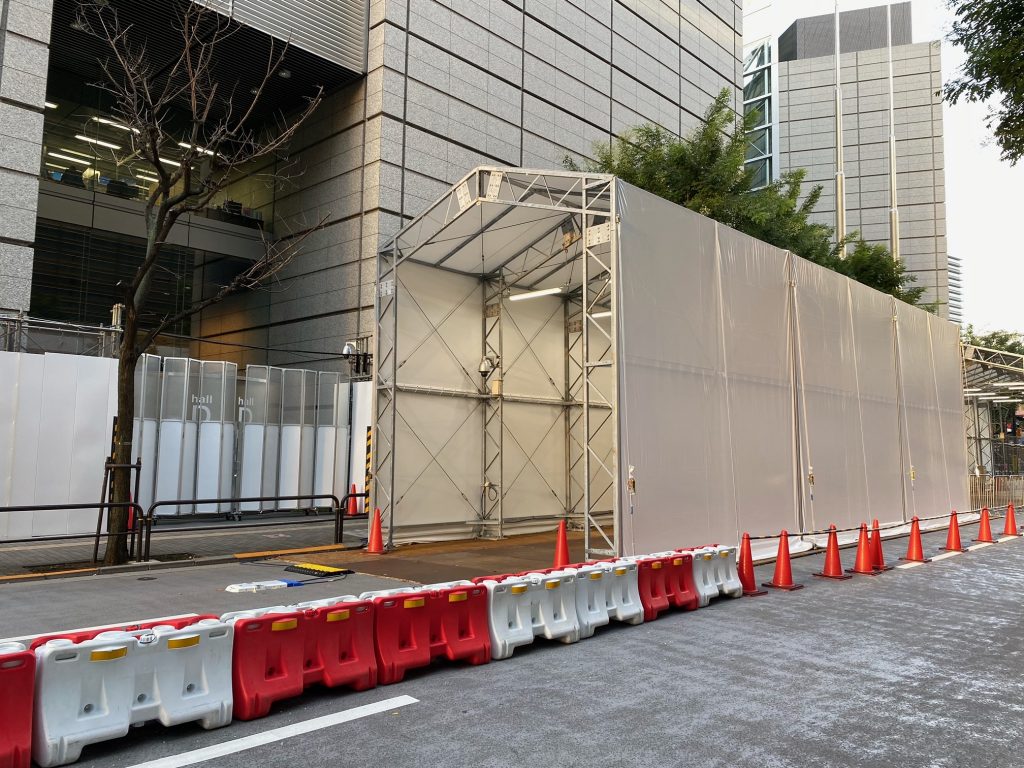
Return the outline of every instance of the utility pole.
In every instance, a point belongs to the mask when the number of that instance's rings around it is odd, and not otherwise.
[[[843,106],[841,82],[840,16],[838,0],[836,0],[834,14],[835,90],[835,160],[836,240],[837,244],[841,243],[846,234],[845,183],[843,151]],[[841,250],[840,257],[845,259],[845,245]]]

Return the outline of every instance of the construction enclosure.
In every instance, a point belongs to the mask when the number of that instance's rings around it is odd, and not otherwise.
[[[742,531],[759,534],[853,526],[866,518],[895,523],[964,506],[967,494],[959,335],[957,326],[608,176],[560,171],[477,168],[402,231],[379,253],[372,491],[392,541],[503,535],[545,528],[564,518],[585,528],[587,554],[629,554],[712,541],[735,542]]]

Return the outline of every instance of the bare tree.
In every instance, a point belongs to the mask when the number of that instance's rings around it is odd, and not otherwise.
[[[111,96],[113,115],[120,121],[131,146],[113,158],[119,167],[143,164],[155,180],[145,201],[145,250],[141,265],[123,280],[122,338],[119,349],[117,420],[113,459],[115,464],[131,463],[135,401],[135,373],[138,360],[158,336],[187,318],[237,292],[250,289],[272,279],[295,257],[305,236],[324,224],[324,220],[294,237],[271,240],[265,236],[262,256],[226,283],[142,328],[139,315],[146,305],[162,251],[175,224],[183,215],[203,211],[234,181],[260,161],[269,162],[282,154],[298,129],[321,103],[320,88],[296,115],[265,120],[259,107],[266,88],[282,67],[288,45],[272,43],[258,84],[241,94],[237,83],[218,81],[218,47],[239,28],[228,19],[192,1],[181,4],[175,30],[161,30],[159,34],[180,35],[180,53],[170,63],[151,61],[142,31],[122,22],[109,0],[86,0],[78,5],[75,28],[98,40],[110,55],[99,63],[104,79],[96,85]],[[128,508],[110,509],[104,564],[118,564],[127,561]],[[114,503],[126,503],[130,497],[130,473],[125,469],[113,472],[112,493]]]

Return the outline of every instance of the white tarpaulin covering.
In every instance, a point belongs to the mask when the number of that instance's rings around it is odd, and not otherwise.
[[[591,543],[614,530],[617,549],[627,554],[716,541],[732,543],[746,530],[754,536],[856,526],[862,521],[900,522],[965,506],[966,482],[958,333],[954,325],[611,177],[567,172],[480,168],[475,170],[395,237],[378,258],[376,495],[398,541],[493,533],[494,477],[502,477],[503,521],[519,531],[567,517],[590,526]],[[481,371],[491,357],[503,380]],[[589,414],[590,437],[584,437],[583,410]],[[581,352],[580,338],[589,329],[589,347]],[[579,384],[588,370],[590,391]]]

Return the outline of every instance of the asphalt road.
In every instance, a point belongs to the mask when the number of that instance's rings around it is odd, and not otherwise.
[[[928,564],[840,582],[814,579],[808,575],[821,567],[822,556],[794,559],[794,574],[807,588],[796,592],[714,602],[709,608],[634,627],[609,627],[574,645],[539,642],[508,659],[479,667],[440,665],[411,674],[403,683],[359,693],[318,690],[276,706],[270,717],[206,733],[195,726],[143,726],[124,739],[86,748],[80,766],[111,768],[176,768],[183,765],[323,767],[330,766],[718,766],[733,768],[813,767],[902,768],[961,766],[1003,768],[1024,765],[1020,744],[1024,731],[1022,688],[1024,625],[1020,603],[1024,541],[1020,538]],[[904,552],[905,538],[885,545],[890,562]],[[926,535],[925,550],[935,555],[945,538]],[[758,568],[759,581],[769,579],[771,567]],[[852,565],[853,551],[843,550],[844,564]],[[964,527],[965,544],[976,527]]]

